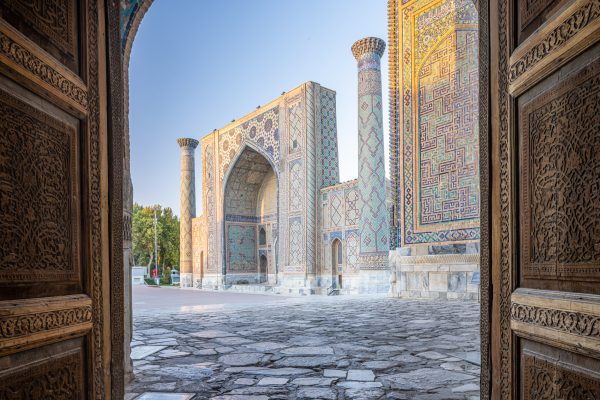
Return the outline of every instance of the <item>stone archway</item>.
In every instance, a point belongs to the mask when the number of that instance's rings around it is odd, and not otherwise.
[[[239,154],[237,159],[233,164],[225,180],[223,200],[224,220],[224,243],[225,257],[224,284],[259,283],[263,280],[262,259],[268,260],[268,254],[273,251],[273,230],[278,218],[278,182],[276,173],[267,158],[253,148],[246,146]],[[269,270],[264,270],[265,278]],[[268,262],[263,266],[268,267]]]
[[[128,116],[129,102],[128,71],[131,48],[138,28],[146,12],[152,4],[154,0],[121,0],[121,8],[130,11],[127,15],[121,17],[121,34],[123,50],[123,78],[124,84],[122,94],[125,113],[124,123],[123,158],[123,197],[124,219],[124,252],[127,248],[127,232],[131,231],[131,213],[133,198],[130,172],[129,167],[129,125]],[[484,195],[482,201],[482,266],[482,281],[481,285],[482,295],[482,322],[489,307],[488,278],[487,267],[489,268],[487,243],[488,235],[488,223],[487,218],[489,206]],[[488,28],[488,6],[486,2],[473,1],[480,12],[481,30],[483,35],[480,40],[483,45],[480,55],[480,60],[485,63],[485,68],[481,68],[479,81],[489,85],[488,68],[489,47]],[[125,252],[125,312],[124,316],[125,326],[125,343],[126,373],[131,370],[128,360],[129,350],[129,344],[131,337],[131,300],[129,268],[127,252]],[[486,398],[488,376],[487,349],[488,324],[487,323],[482,328],[482,359],[483,364],[482,373],[482,395]],[[479,101],[483,105],[481,115],[480,124],[481,128],[480,133],[482,151],[487,151],[488,113],[487,90]],[[482,176],[486,179],[488,175],[487,154],[482,163]],[[390,0],[387,5],[392,14],[397,7],[396,0]],[[277,250],[275,246],[272,259],[277,261]],[[392,107],[398,107],[399,101],[394,101]],[[390,90],[397,90],[392,85],[390,80]],[[482,190],[488,190],[484,185],[482,181]],[[274,262],[275,272],[277,262]],[[398,28],[393,25],[392,30]],[[390,67],[390,74],[394,73]],[[352,246],[347,246],[349,251]],[[274,243],[278,243],[276,237]]]
[[[123,84],[122,88],[123,112],[123,165],[122,186],[123,208],[123,284],[124,312],[123,316],[124,326],[124,363],[125,383],[133,380],[133,365],[130,357],[132,336],[132,305],[131,268],[133,264],[132,237],[133,185],[131,177],[130,160],[129,106],[129,65],[132,46],[142,19],[152,4],[154,0],[123,0],[121,4],[120,27],[122,54],[122,72]]]

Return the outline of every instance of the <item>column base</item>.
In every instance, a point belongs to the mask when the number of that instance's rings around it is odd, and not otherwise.
[[[180,287],[183,288],[193,288],[193,274],[191,273],[180,273]]]
[[[406,256],[397,251],[392,251],[390,259],[390,264],[395,276],[390,295],[394,297],[438,299],[443,300],[450,299],[479,300],[479,292],[480,288],[479,281],[479,254],[455,254],[421,255]]]
[[[195,289],[202,289],[202,283],[203,285],[202,278],[193,278],[193,284]]]

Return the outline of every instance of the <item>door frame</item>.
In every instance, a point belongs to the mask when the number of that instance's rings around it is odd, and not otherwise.
[[[481,364],[480,391],[482,400],[490,399],[492,387],[491,362],[500,363],[500,357],[492,360],[492,308],[499,309],[504,320],[500,331],[510,333],[510,299],[511,283],[506,289],[497,285],[501,282],[510,282],[510,238],[507,231],[510,210],[508,205],[503,209],[502,216],[491,216],[492,193],[496,199],[499,191],[503,187],[502,195],[506,196],[507,186],[511,181],[507,171],[492,170],[491,164],[498,165],[499,157],[507,157],[506,152],[499,155],[498,143],[491,138],[492,131],[504,142],[508,138],[508,122],[506,113],[498,119],[498,101],[490,102],[490,92],[498,93],[502,103],[506,104],[508,89],[507,75],[500,77],[498,71],[508,71],[508,43],[499,34],[490,41],[490,21],[497,34],[499,25],[506,32],[508,17],[508,0],[495,0],[496,9],[490,9],[490,0],[473,0],[477,8],[479,17],[479,111],[480,205],[480,320]],[[124,285],[131,282],[124,282],[123,259],[123,162],[125,141],[129,142],[128,119],[129,99],[127,86],[129,57],[137,29],[153,0],[141,0],[139,11],[130,22],[132,28],[125,37],[123,50],[120,32],[120,4],[118,0],[105,0],[107,4],[109,91],[109,113],[112,117],[109,128],[109,156],[110,246],[111,252],[110,265],[110,297],[111,353],[111,396],[116,399],[124,397]],[[394,63],[392,54],[397,38],[396,0],[388,0],[388,12],[392,17],[388,26],[390,55],[390,114],[401,99],[393,84],[398,63]],[[495,282],[499,292],[508,291],[508,296],[501,297],[502,301],[499,305],[492,290],[491,279]],[[492,253],[491,239],[496,245],[493,250],[494,261],[501,257],[499,265],[491,265]],[[500,55],[500,60],[490,59],[490,54]],[[492,237],[491,226],[500,227],[500,231],[495,230]]]
[[[119,0],[104,0],[107,8],[107,15],[106,19],[107,27],[107,61],[108,77],[107,81],[109,93],[108,110],[109,119],[108,128],[108,142],[109,146],[108,157],[109,212],[110,234],[110,293],[104,293],[110,300],[110,309],[104,311],[103,315],[108,315],[110,319],[110,379],[111,385],[110,390],[106,389],[106,394],[110,393],[110,398],[115,399],[124,398],[125,390],[125,345],[124,341],[125,323],[125,305],[124,284],[131,285],[131,281],[125,282],[123,251],[124,229],[123,206],[123,180],[124,166],[123,159],[124,155],[123,150],[126,130],[125,121],[125,91],[123,55],[121,46],[120,17],[121,6]]]

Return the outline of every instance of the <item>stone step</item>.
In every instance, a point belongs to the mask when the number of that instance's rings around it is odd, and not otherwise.
[[[270,285],[257,284],[239,285],[233,285],[229,285],[223,289],[225,290],[234,292],[247,293],[272,293],[274,288]]]

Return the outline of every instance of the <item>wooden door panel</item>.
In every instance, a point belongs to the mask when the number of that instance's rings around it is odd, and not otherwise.
[[[59,296],[40,298],[32,298],[16,302],[0,302],[0,356],[11,354],[16,352],[33,348],[41,344],[57,342],[73,337],[85,335],[92,329],[92,305],[89,296],[83,295]]]
[[[0,359],[0,399],[16,399],[71,400],[88,398],[86,394],[85,385],[86,363],[85,350],[86,345],[83,338],[77,338],[39,347],[35,349],[14,354]]]
[[[0,10],[0,17],[54,57],[60,63],[79,75],[80,69],[80,43],[86,40],[81,37],[80,6],[85,3],[71,0],[4,0]]]
[[[0,18],[0,71],[31,90],[62,107],[70,110],[80,117],[86,116],[88,107],[88,90],[81,77],[59,62],[46,51],[34,43],[6,21]]]
[[[600,0],[495,0],[494,5],[499,23],[492,22],[492,55],[492,108],[495,116],[492,120],[492,195],[497,194],[500,201],[492,197],[492,266],[493,288],[492,323],[499,328],[491,330],[492,387],[491,397],[495,399],[595,399],[600,397]]]
[[[517,40],[517,44],[522,42],[547,20],[552,17],[552,15],[559,7],[567,2],[566,0],[520,0],[515,10],[516,15],[515,17],[517,22],[516,26]]]
[[[0,79],[0,141],[4,144],[0,148],[2,197],[0,211],[0,234],[2,238],[2,247],[0,251],[0,300],[82,293],[83,283],[80,211],[81,207],[80,186],[82,179],[80,172],[80,122],[49,103],[6,79]]]
[[[0,398],[65,399],[104,398],[110,386],[110,309],[107,273],[109,269],[108,164],[109,159],[107,56],[105,8],[108,3],[94,0],[5,0],[0,2]]]
[[[550,291],[518,288],[511,296],[511,329],[517,336],[546,343],[565,350],[595,357],[600,357],[600,310],[597,296],[570,292]]]
[[[575,399],[596,398],[600,387],[600,288],[600,46],[592,46],[582,51],[562,48],[561,53],[569,52],[573,58],[560,59],[561,67],[551,72],[533,64],[526,90],[514,99],[516,109],[515,118],[515,183],[517,218],[516,288],[511,297],[511,330],[516,336],[514,350],[516,354],[513,371],[519,377],[518,391],[523,399]],[[543,43],[545,39],[534,33],[527,40]],[[540,44],[524,42],[529,48]],[[580,37],[579,44],[590,39]],[[537,75],[537,81],[530,81]]]
[[[561,7],[554,7],[552,17],[547,16],[545,23],[533,32],[510,53],[508,74],[509,90],[513,96],[518,96],[541,80],[546,78],[560,67],[584,51],[596,42],[600,34],[600,0],[572,0],[560,2]],[[521,2],[516,2],[514,8],[516,9]]]
[[[520,357],[521,371],[520,379],[523,384],[520,389],[520,397],[524,400],[588,400],[600,398],[600,362],[595,359],[571,353],[542,344],[526,340],[522,340],[520,344]]]
[[[596,47],[565,66],[518,99],[517,124],[518,128],[520,211],[520,287],[524,287],[600,294],[600,91],[600,52]]]

